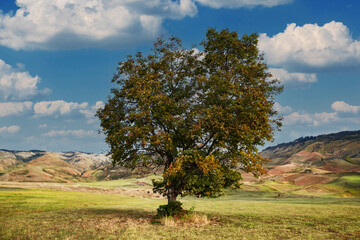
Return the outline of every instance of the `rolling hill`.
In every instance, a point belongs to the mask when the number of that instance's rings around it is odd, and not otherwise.
[[[162,171],[157,168],[148,168],[140,166],[132,170],[118,166],[112,166],[111,157],[101,154],[88,153],[76,151],[66,152],[49,152],[36,150],[24,151],[19,151],[0,149],[0,181],[33,182],[61,182],[65,183],[89,181],[110,180],[133,176],[140,176],[154,172]]]
[[[323,193],[332,193],[345,196],[360,196],[360,131],[348,131],[311,137],[300,138],[292,142],[280,144],[263,150],[260,155],[272,161],[267,165],[268,173],[256,179],[249,173],[243,173],[244,187],[251,190],[260,190],[301,194],[307,194],[312,192]],[[110,157],[100,154],[94,154],[75,151],[58,153],[34,150],[28,151],[20,151],[0,150],[0,181],[35,182],[60,182],[64,183],[106,180],[111,180],[138,175],[142,175],[155,171],[140,167],[132,171],[118,166],[112,166]],[[157,169],[156,172],[160,173],[162,169]]]
[[[347,131],[313,137],[307,137],[301,138],[289,143],[285,143],[265,149],[261,154],[265,157],[271,159],[273,165],[280,164],[285,164],[290,162],[311,163],[320,165],[324,165],[328,160],[342,160],[356,165],[360,165],[360,130],[358,131]]]
[[[14,151],[1,149],[0,152],[0,181],[41,182],[76,182],[84,179],[91,180],[95,180],[98,178],[105,178],[104,174],[110,166],[111,159],[103,154],[95,154],[79,152],[75,151],[58,153],[54,152],[48,152],[35,150],[27,151]]]
[[[329,172],[360,172],[360,131],[347,131],[332,134],[301,138],[289,143],[280,144],[276,146],[265,149],[261,154],[262,156],[271,160],[269,166],[273,167],[275,166],[292,164],[314,168]]]
[[[272,161],[267,166],[268,174],[263,176],[259,179],[251,179],[251,177],[245,174],[248,181],[260,181],[265,185],[278,190],[284,187],[289,187],[298,193],[321,192],[327,193],[332,192],[342,194],[345,196],[360,196],[360,131],[347,131],[313,137],[308,137],[300,138],[292,142],[280,144],[276,146],[270,147],[262,151],[260,155]]]

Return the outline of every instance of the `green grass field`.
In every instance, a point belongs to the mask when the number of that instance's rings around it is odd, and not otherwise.
[[[360,198],[309,198],[290,197],[280,198],[275,192],[245,191],[228,192],[226,196],[216,199],[200,199],[188,197],[180,199],[184,204],[185,208],[195,207],[195,211],[202,215],[206,215],[209,220],[208,224],[196,223],[190,223],[185,220],[172,221],[172,225],[154,218],[158,206],[167,202],[163,199],[155,199],[107,194],[83,192],[69,192],[41,189],[29,189],[0,187],[0,239],[360,239]],[[99,183],[86,183],[86,185],[113,188],[124,186],[134,185],[134,180],[119,180]],[[148,182],[149,178],[135,180],[141,182]]]
[[[345,187],[352,188],[360,189],[360,175],[352,175],[350,176],[345,176],[341,177],[332,183],[332,184]]]
[[[80,185],[97,187],[108,188],[112,189],[113,188],[125,187],[138,188],[148,188],[152,189],[152,179],[161,179],[161,176],[157,175],[159,176],[152,176],[137,178],[131,178],[116,180],[105,181],[91,182],[87,182],[75,183]],[[140,185],[135,183],[144,183],[148,185]]]

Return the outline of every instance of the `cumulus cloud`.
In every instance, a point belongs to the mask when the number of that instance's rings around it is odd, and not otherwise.
[[[336,112],[332,113],[328,113],[326,112],[310,114],[308,113],[294,112],[290,114],[285,116],[284,117],[284,122],[283,120],[284,125],[306,124],[308,125],[319,126],[320,124],[324,124],[329,123],[333,121],[335,121],[339,119]]]
[[[282,68],[269,68],[269,72],[273,75],[273,78],[275,78],[279,80],[286,86],[294,87],[297,86],[303,86],[307,85],[311,83],[317,82],[317,78],[316,74],[312,73],[310,74],[306,73],[290,72]]]
[[[281,5],[293,2],[293,0],[221,0],[223,1],[215,0],[195,0],[198,2],[202,5],[207,6],[214,8],[233,8],[246,7],[251,8],[257,6],[269,7],[273,7],[279,5]]]
[[[279,33],[271,37],[264,33],[260,35],[259,42],[259,49],[264,52],[266,62],[271,65],[276,66],[282,66],[287,69],[308,68],[315,68],[346,67],[360,67],[360,42],[356,40],[352,39],[349,29],[343,23],[333,21],[320,27],[316,24],[306,24],[303,26],[298,26],[294,23],[288,25],[284,32]]]
[[[292,112],[292,108],[289,106],[282,106],[280,103],[276,102],[275,102],[273,107],[276,112],[277,110],[278,114],[286,114]]]
[[[80,110],[80,114],[81,113],[88,119],[88,123],[94,123],[96,120],[96,116],[95,118],[96,111],[100,108],[104,107],[104,102],[100,101],[97,101],[95,104],[88,109],[84,109]]]
[[[0,102],[0,117],[3,117],[15,115],[20,115],[24,113],[32,110],[33,103],[29,101],[25,101],[27,102]]]
[[[146,0],[125,1],[121,0],[54,0],[50,1],[46,0],[17,0],[16,3],[19,8],[14,15],[5,15],[0,13],[0,44],[15,49],[70,49],[88,47],[123,48],[134,44],[143,42],[158,36],[162,31],[162,23],[164,19],[179,19],[189,16],[193,16],[197,14],[197,8],[195,4],[192,0],[181,0],[177,1],[165,0],[150,1]]]
[[[335,101],[331,106],[332,109],[337,112],[343,112],[358,113],[360,110],[360,106],[356,106],[350,105],[343,101]]]
[[[7,100],[5,101],[14,100],[22,100],[31,98],[40,95],[48,94],[51,91],[48,89],[39,90],[38,85],[40,82],[40,78],[37,76],[33,77],[27,72],[22,72],[5,63],[4,61],[0,59],[0,100]]]
[[[5,127],[7,126],[3,127],[1,127],[0,130],[0,134],[8,133],[12,134],[18,132],[20,129],[20,127],[16,125],[12,125],[14,126]]]
[[[58,100],[56,101],[45,101],[39,102],[34,105],[34,111],[37,117],[38,116],[39,116],[60,115],[65,115],[70,113],[75,110],[79,110],[88,108],[88,104],[87,102],[79,103],[70,102],[66,102],[62,100]]]
[[[57,136],[63,137],[68,136],[72,136],[80,138],[92,136],[96,136],[97,135],[96,132],[91,130],[87,131],[81,129],[79,130],[52,130],[46,133],[42,134],[42,136],[47,137],[59,137]]]
[[[0,44],[17,50],[22,49],[71,49],[88,47],[103,48],[124,48],[152,40],[164,32],[163,23],[164,19],[179,19],[196,16],[198,10],[196,3],[214,8],[233,8],[246,7],[251,8],[257,6],[272,7],[293,2],[293,0],[225,0],[221,1],[215,0],[134,0],[130,1],[116,0],[17,0],[15,4],[19,7],[13,15],[0,13]]]

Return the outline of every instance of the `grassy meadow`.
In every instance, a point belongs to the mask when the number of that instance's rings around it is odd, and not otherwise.
[[[137,196],[87,192],[63,191],[44,189],[13,187],[0,187],[0,239],[360,239],[360,198],[345,198],[324,196],[320,197],[297,195],[292,194],[282,195],[275,191],[249,190],[228,191],[226,196],[215,199],[201,199],[189,197],[180,199],[184,204],[185,208],[195,207],[194,217],[186,219],[158,219],[154,217],[158,206],[167,202],[163,199]],[[152,188],[148,186],[140,186],[134,183],[151,183],[149,178],[89,183],[82,183],[83,185],[107,188],[127,187],[132,188]],[[358,178],[349,178],[337,183],[336,187],[341,187],[345,180],[357,183]]]

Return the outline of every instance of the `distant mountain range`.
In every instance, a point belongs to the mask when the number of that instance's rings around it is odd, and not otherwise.
[[[300,138],[292,142],[281,144],[268,148],[261,152],[261,155],[271,161],[267,166],[268,170],[268,174],[259,179],[264,180],[286,182],[296,185],[302,185],[327,184],[338,180],[345,176],[360,176],[360,131],[348,131],[311,137]],[[152,172],[155,169],[148,169],[140,167],[133,171],[120,167],[113,167],[111,163],[111,158],[103,154],[94,154],[75,151],[58,153],[35,150],[27,151],[14,151],[1,149],[0,152],[0,181],[39,182],[72,182],[116,179],[136,174],[139,175]],[[253,178],[251,174],[243,173],[244,181],[260,181],[257,179]],[[155,170],[160,173],[161,169]]]
[[[90,180],[103,179],[111,174],[107,171],[112,168],[111,163],[111,159],[107,156],[103,154],[94,154],[75,151],[71,152],[60,152],[62,153],[39,151],[40,150],[22,151],[14,151],[1,149],[0,152],[0,181],[22,181],[45,182],[73,182],[85,180]],[[115,169],[119,172],[122,172],[124,176],[129,175],[129,171],[125,169]]]

